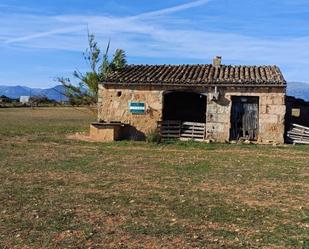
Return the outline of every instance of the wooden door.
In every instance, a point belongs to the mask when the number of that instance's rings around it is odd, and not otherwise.
[[[233,140],[247,139],[248,140],[257,140],[258,134],[258,111],[258,97],[233,97],[232,100],[231,122],[230,139]]]

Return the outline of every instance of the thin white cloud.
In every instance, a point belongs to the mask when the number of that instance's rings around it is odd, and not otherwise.
[[[159,10],[148,12],[131,17],[131,19],[140,19],[154,17],[163,15],[170,14],[181,11],[197,7],[204,5],[210,2],[212,0],[197,0],[199,1],[195,1],[179,5],[168,8],[166,8]]]
[[[195,1],[179,5],[174,6],[169,8],[166,8],[155,11],[148,12],[130,17],[120,18],[118,19],[127,22],[130,20],[137,20],[159,16],[173,13],[181,11],[200,6],[206,4],[212,0],[197,0],[199,1]],[[19,37],[10,39],[8,39],[4,42],[7,44],[25,41],[43,37],[59,34],[71,32],[79,31],[84,29],[84,25],[78,25],[80,26],[75,26],[71,27],[56,29],[44,32],[39,32],[29,35]],[[121,25],[124,25],[124,22],[120,22]],[[87,20],[83,20],[87,22],[88,24]],[[79,22],[81,21],[79,18]]]
[[[85,30],[87,26],[85,25],[80,25],[78,26],[69,27],[65,28],[61,28],[45,32],[41,32],[29,35],[16,38],[9,39],[4,42],[7,44],[31,40],[37,38],[39,38],[53,35],[58,34],[65,34],[83,30]]]

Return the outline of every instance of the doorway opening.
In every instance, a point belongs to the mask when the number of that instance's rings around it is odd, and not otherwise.
[[[259,109],[259,97],[234,96],[232,99],[231,122],[230,136],[230,140],[239,140],[244,139],[254,141],[256,141],[258,137]]]
[[[177,120],[183,122],[191,122],[206,123],[206,108],[207,102],[206,96],[199,93],[191,92],[169,92],[164,95],[163,112],[163,121],[170,120]]]

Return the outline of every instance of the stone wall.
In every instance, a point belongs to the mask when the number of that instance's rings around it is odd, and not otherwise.
[[[230,134],[230,115],[232,104],[232,96],[252,96],[259,97],[259,128],[258,143],[284,143],[284,120],[286,111],[285,102],[285,90],[281,88],[267,88],[249,89],[243,88],[241,89],[227,89],[221,92],[222,96],[219,101],[213,101],[208,98],[206,129],[206,138],[221,142],[229,140]]]
[[[206,139],[212,139],[219,142],[224,142],[229,140],[231,123],[230,118],[232,96],[255,96],[259,97],[259,133],[258,142],[263,143],[283,143],[284,139],[285,96],[285,88],[280,88],[220,88],[221,96],[218,101],[211,100],[211,93],[207,99],[206,128]],[[179,90],[184,91],[190,89],[181,87],[131,87],[120,86],[114,87],[113,86],[99,86],[98,115],[98,119],[106,121],[119,121],[128,125],[128,137],[132,139],[143,139],[147,133],[154,131],[157,126],[157,121],[160,121],[162,117],[163,101],[163,97],[164,91],[173,90]],[[146,114],[132,114],[129,110],[129,101],[138,102],[144,102],[146,105]],[[209,88],[195,88],[194,91],[204,93],[211,92]]]
[[[117,89],[114,88],[104,87],[100,85],[99,89],[98,110],[98,117],[99,121],[104,121],[108,122],[115,121],[119,121],[127,125],[127,138],[132,139],[140,140],[144,139],[147,134],[155,130],[157,126],[157,121],[161,120],[162,112],[162,101],[163,91],[150,88],[144,89],[138,88],[130,89],[118,87]],[[129,103],[132,102],[144,102],[146,105],[146,110],[145,114],[132,114],[129,110]]]

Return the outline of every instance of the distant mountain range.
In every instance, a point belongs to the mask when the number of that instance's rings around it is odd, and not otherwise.
[[[307,83],[293,82],[289,82],[287,86],[287,94],[290,96],[294,96],[294,97],[303,99],[307,101],[309,101],[309,84]]]
[[[57,85],[57,86],[50,88],[45,89],[37,88],[31,88],[23,86],[0,86],[0,96],[4,95],[11,98],[18,98],[21,96],[45,96],[50,99],[58,101],[63,101],[67,100],[67,98],[64,94],[65,92],[65,88],[61,85]]]
[[[4,95],[11,98],[18,98],[21,96],[35,96],[39,95],[49,97],[47,98],[52,99],[58,101],[63,101],[68,99],[64,96],[65,90],[65,89],[62,85],[58,85],[52,88],[43,89],[39,88],[31,88],[23,86],[0,86],[0,96]],[[290,96],[294,96],[294,97],[303,99],[307,101],[309,101],[309,84],[307,83],[293,82],[289,82],[288,85],[287,90],[287,94]]]

